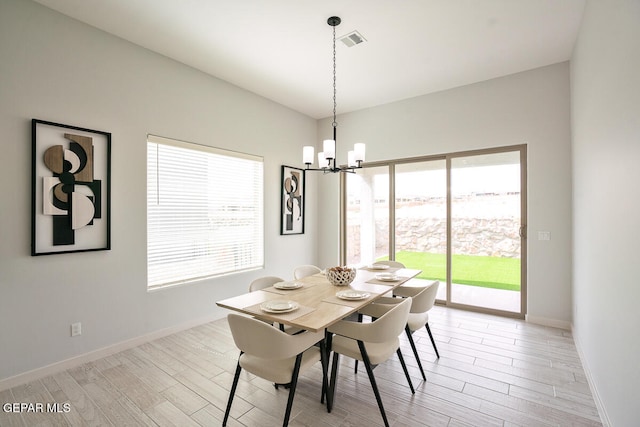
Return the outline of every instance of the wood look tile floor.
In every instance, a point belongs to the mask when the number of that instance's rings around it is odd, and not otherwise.
[[[411,426],[602,426],[570,332],[515,320],[435,306],[430,313],[430,323],[441,357],[437,359],[425,330],[414,333],[428,381],[423,381],[407,341],[402,339],[402,349],[416,389],[415,396],[410,392],[396,356],[374,370],[390,424],[395,427]],[[29,412],[18,414],[0,411],[0,426],[157,426],[215,426],[221,424],[238,356],[225,319],[193,328],[39,380],[0,392],[0,402],[70,403],[70,412],[50,413]],[[383,423],[364,368],[354,375],[352,359],[341,358],[335,406],[330,415],[320,403],[321,364],[300,378],[292,412],[290,426],[379,426]],[[288,391],[243,371],[228,426],[281,426]]]

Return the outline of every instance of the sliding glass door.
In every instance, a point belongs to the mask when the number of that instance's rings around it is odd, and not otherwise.
[[[455,157],[450,159],[450,222],[451,266],[450,301],[456,304],[512,312],[521,312],[522,243],[522,204],[520,151],[503,152]]]
[[[523,316],[525,312],[526,231],[526,171],[526,146],[515,146],[497,149],[413,159],[402,159],[375,164],[343,177],[342,262],[346,264],[366,264],[385,259],[400,261],[407,267],[423,270],[418,279],[441,281],[437,299],[448,305]]]
[[[442,159],[395,164],[395,203],[394,216],[395,232],[394,259],[401,262],[407,267],[423,270],[417,279],[440,280],[437,298],[445,301],[447,293],[447,210],[446,161]]]
[[[345,229],[347,245],[345,264],[369,264],[388,256],[389,240],[389,179],[388,166],[370,167],[359,170],[357,174],[346,174],[347,182],[346,189],[346,225]]]

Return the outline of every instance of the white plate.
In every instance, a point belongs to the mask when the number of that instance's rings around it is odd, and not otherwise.
[[[295,310],[299,307],[297,303],[292,301],[277,301],[268,301],[261,304],[260,308],[264,311],[270,313],[286,313]]]
[[[391,281],[389,282],[398,281],[402,279],[402,278],[394,274],[390,273],[382,273],[380,274],[376,274],[376,279],[382,281]]]
[[[280,282],[273,285],[274,288],[284,290],[288,290],[297,289],[303,286],[303,284],[299,282]]]
[[[344,291],[337,292],[336,295],[338,298],[346,300],[360,300],[368,298],[370,295],[369,293],[352,290],[342,290]]]
[[[389,268],[389,265],[383,264],[372,264],[368,266],[369,269],[374,270],[385,270]]]

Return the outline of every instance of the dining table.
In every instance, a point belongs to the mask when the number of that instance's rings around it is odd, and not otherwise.
[[[341,286],[331,284],[324,272],[319,273],[299,279],[277,283],[261,290],[246,293],[215,302],[218,306],[231,310],[260,318],[264,320],[314,332],[323,331],[333,324],[351,315],[382,296],[390,293],[397,287],[406,283],[419,274],[422,270],[403,268],[383,267],[372,265],[357,268],[355,278],[349,285]]]

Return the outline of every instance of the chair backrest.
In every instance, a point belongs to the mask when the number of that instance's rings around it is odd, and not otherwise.
[[[439,281],[436,281],[431,284],[427,286],[421,291],[415,295],[412,296],[413,301],[411,309],[411,313],[422,313],[426,312],[432,308],[434,304],[439,285]]]
[[[266,277],[261,277],[254,280],[250,283],[249,288],[249,292],[253,292],[257,290],[263,289],[272,285],[279,282],[283,282],[283,279],[275,276],[264,276]]]
[[[412,298],[408,297],[401,302],[394,305],[387,313],[368,324],[365,323],[361,325],[371,326],[367,332],[367,336],[362,341],[375,342],[386,342],[396,338],[403,332],[407,323],[412,303]]]
[[[320,268],[314,265],[301,265],[303,266],[299,266],[294,269],[294,279],[298,280],[299,279],[319,273],[322,271]]]
[[[324,332],[322,331],[315,333],[307,332],[295,335],[290,335],[258,319],[238,314],[230,313],[227,317],[228,323],[236,346],[244,353],[264,359],[273,360],[285,359],[296,356],[324,338]]]
[[[396,268],[405,268],[405,265],[402,263],[397,261],[385,260],[380,260],[382,261],[377,261],[373,264],[377,264],[388,265],[389,267]]]

